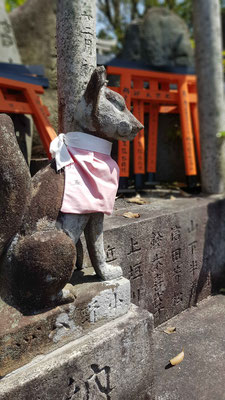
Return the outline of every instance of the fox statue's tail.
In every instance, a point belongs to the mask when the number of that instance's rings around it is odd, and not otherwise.
[[[19,231],[26,208],[30,201],[31,189],[31,178],[29,170],[25,160],[21,152],[17,142],[12,121],[6,114],[0,114],[0,257],[3,252],[5,247],[10,241],[15,234]]]

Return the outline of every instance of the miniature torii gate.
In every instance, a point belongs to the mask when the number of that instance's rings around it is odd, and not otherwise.
[[[48,157],[51,158],[49,151],[49,146],[52,140],[57,136],[55,131],[48,120],[49,112],[46,106],[43,105],[39,95],[44,93],[44,87],[47,83],[47,79],[42,77],[35,77],[28,68],[22,65],[13,65],[0,63],[0,112],[23,114],[31,114],[33,118],[39,134]]]
[[[134,163],[135,185],[137,189],[142,188],[142,183],[143,177],[147,170],[147,181],[151,182],[155,180],[157,152],[158,117],[159,113],[180,113],[185,167],[185,173],[187,178],[187,182],[190,187],[195,185],[197,172],[194,141],[195,136],[195,140],[199,164],[201,165],[197,102],[196,76],[165,72],[161,72],[145,69],[138,69],[107,65],[107,76],[116,75],[120,77],[120,87],[110,87],[121,94],[125,99],[129,110],[133,104],[133,113],[143,124],[144,120],[144,112],[148,112],[150,116],[148,136],[147,163],[147,169],[145,167],[145,146],[144,129],[139,133],[134,140]],[[130,143],[120,141],[118,147],[118,163],[120,168],[120,172],[122,187],[125,180],[125,185],[130,173]]]

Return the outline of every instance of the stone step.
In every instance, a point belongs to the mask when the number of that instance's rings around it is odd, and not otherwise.
[[[93,400],[154,400],[152,341],[153,319],[151,314],[133,305],[125,315],[112,320],[63,346],[45,355],[40,354],[29,363],[0,379],[0,400],[82,400],[86,399]]]
[[[198,306],[185,311],[154,329],[155,367],[155,376],[156,400],[225,400],[225,381],[224,377],[225,357],[225,296],[221,295],[217,295],[208,298],[199,303]],[[179,364],[169,368],[168,364],[170,359],[182,351],[184,348],[184,360]],[[165,328],[169,326],[177,327],[175,333],[169,334],[164,333]]]

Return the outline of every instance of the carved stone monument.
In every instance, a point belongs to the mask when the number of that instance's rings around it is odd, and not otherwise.
[[[2,255],[0,269],[0,299],[1,343],[0,352],[1,360],[0,375],[3,376],[30,361],[22,374],[20,370],[2,379],[0,383],[0,399],[11,399],[15,397],[14,386],[14,377],[21,383],[16,389],[18,398],[23,399],[27,392],[35,399],[36,393],[44,398],[69,398],[74,394],[79,392],[77,399],[109,396],[113,399],[122,398],[125,392],[134,400],[137,395],[151,399],[153,377],[151,364],[152,360],[152,351],[151,333],[153,326],[151,315],[130,306],[130,286],[129,281],[121,277],[122,272],[119,267],[106,266],[102,238],[102,217],[95,219],[94,225],[88,224],[86,230],[91,258],[98,274],[103,281],[93,275],[93,270],[86,275],[87,271],[76,271],[61,295],[60,290],[70,278],[75,265],[75,243],[79,236],[74,236],[74,241],[56,224],[62,200],[64,173],[57,174],[53,162],[45,169],[41,171],[31,180],[27,166],[18,147],[9,117],[1,115],[1,139],[2,163],[0,171],[2,208],[0,229]],[[129,112],[124,109],[126,123],[119,128],[119,135],[128,130],[133,135],[141,126]],[[81,216],[71,223],[72,228],[70,235],[80,233],[80,228],[87,223],[93,214]],[[92,79],[99,80],[105,73],[101,68],[93,73],[90,85],[94,88]],[[118,384],[118,378],[122,374],[123,364],[118,354],[122,356],[123,361],[127,366],[123,381]],[[134,377],[135,363],[144,359],[138,375]],[[113,107],[114,101],[125,101],[116,94],[112,95],[113,103],[108,107]],[[72,347],[56,349],[73,340]],[[110,91],[106,87],[102,92],[102,96],[109,95]],[[99,126],[104,126],[104,118],[100,118]],[[117,278],[103,282],[106,277]],[[58,351],[62,352],[59,365]],[[37,380],[37,387],[30,382]],[[128,129],[130,120],[133,129]],[[89,88],[85,91],[87,100]],[[115,322],[106,323],[114,318]],[[125,314],[122,320],[118,317]],[[47,354],[40,358],[40,354]]]
[[[126,397],[130,399],[151,399],[153,390],[152,355],[152,338],[153,321],[151,314],[130,304],[130,281],[123,278],[121,266],[107,263],[103,243],[103,215],[111,214],[118,183],[118,168],[110,156],[112,139],[132,140],[143,127],[128,110],[121,96],[107,88],[104,67],[94,68],[94,62],[88,64],[94,40],[90,42],[91,34],[95,39],[94,26],[93,1],[58,1],[59,19],[59,35],[68,35],[64,40],[58,40],[59,65],[59,77],[64,83],[59,90],[60,125],[63,131],[51,144],[50,151],[55,158],[48,166],[40,171],[31,179],[28,168],[18,148],[10,119],[4,115],[0,115],[0,181],[1,212],[0,217],[1,260],[0,265],[0,358],[0,396],[1,400],[15,398],[15,378],[16,380],[16,398],[69,399],[115,399]],[[84,232],[93,269],[81,270],[80,235]],[[79,59],[90,67],[81,78],[81,86],[72,85],[74,67]],[[70,15],[84,18],[80,27],[79,52],[74,52],[74,29],[70,29],[75,21]],[[70,69],[62,68],[68,55],[71,55]]]

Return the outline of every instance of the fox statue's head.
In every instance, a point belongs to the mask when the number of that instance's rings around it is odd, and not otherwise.
[[[75,114],[76,129],[109,140],[109,141],[116,140],[128,141],[133,140],[136,135],[143,127],[143,126],[133,115],[127,108],[124,98],[118,93],[108,88],[107,84],[105,68],[102,66],[96,68],[93,72],[84,94],[78,103]]]

